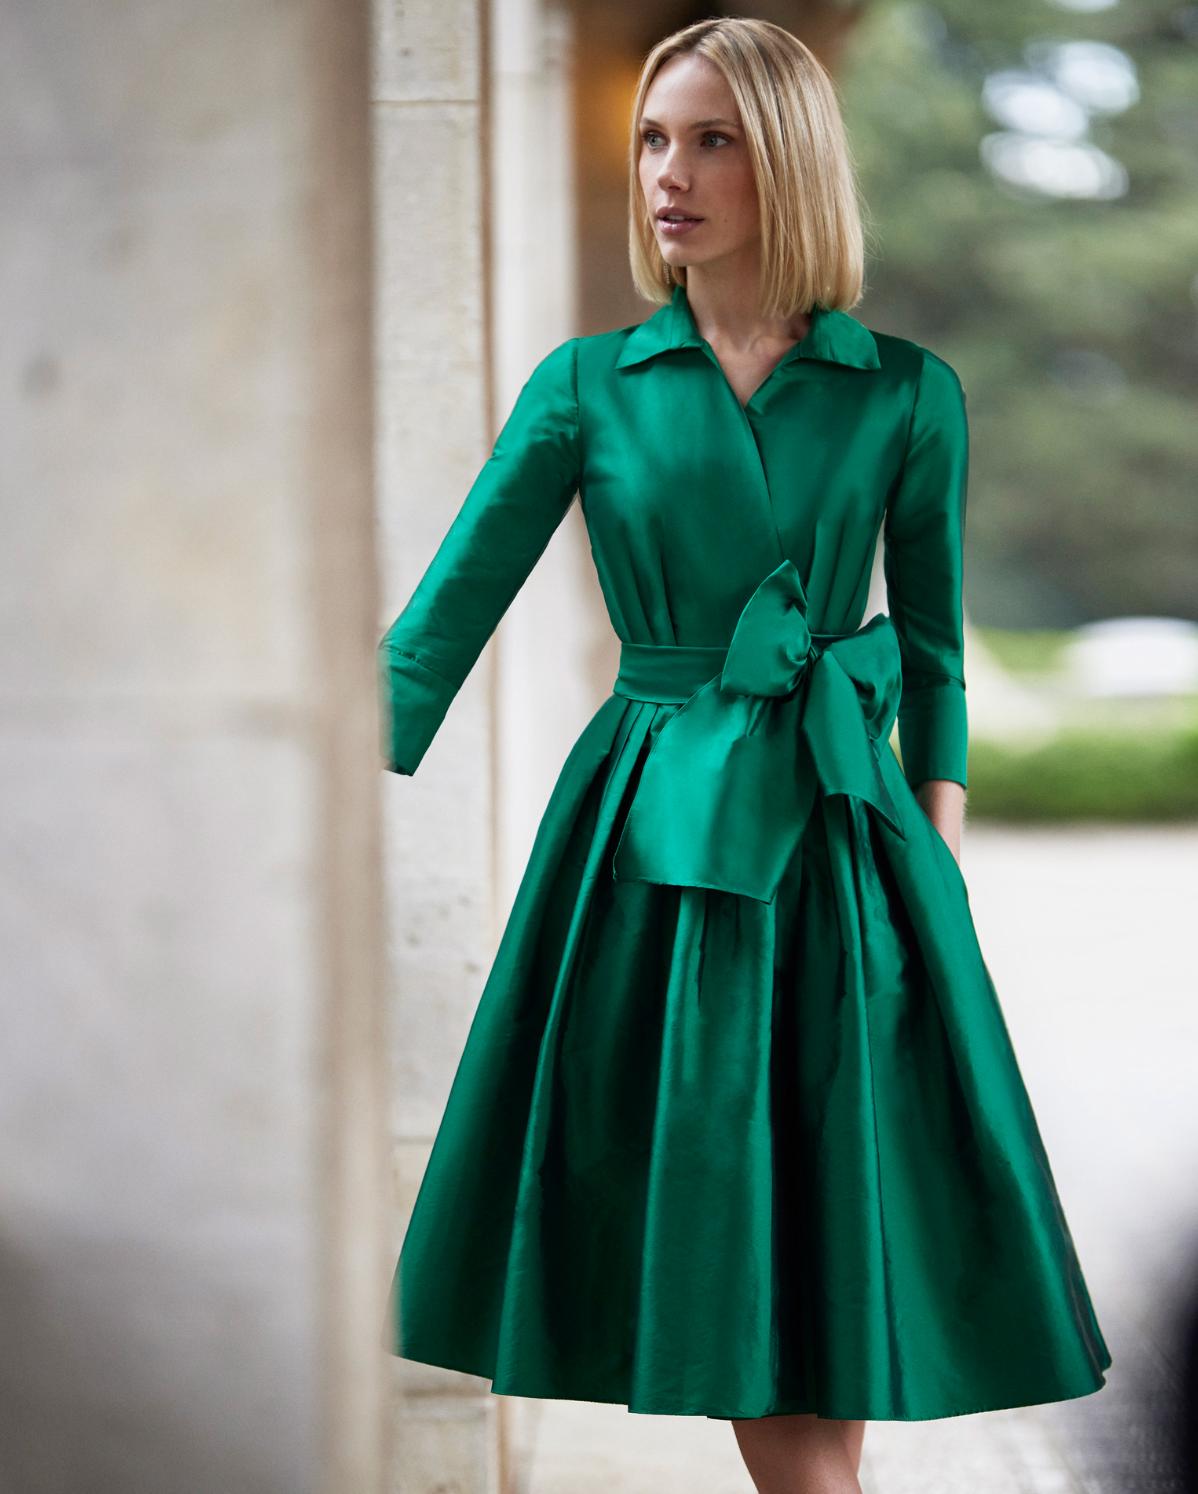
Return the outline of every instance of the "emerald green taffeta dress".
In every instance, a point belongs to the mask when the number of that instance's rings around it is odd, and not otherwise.
[[[969,451],[964,394],[951,365],[913,341],[871,331],[849,313],[816,306],[810,328],[742,407],[679,287],[643,324],[562,342],[536,366],[436,555],[379,648],[384,766],[412,775],[473,664],[577,495],[620,654],[619,676],[564,761],[472,1023],[399,1257],[388,1324],[392,1353],[489,1377],[496,1393],[622,1403],[635,1412],[735,1418],[810,1411],[834,1418],[922,1419],[1071,1398],[1097,1390],[1110,1363],[953,856],[917,803],[912,788],[930,777],[966,782],[961,549]],[[883,535],[890,614],[863,620],[878,533]],[[889,743],[896,715],[902,766]]]

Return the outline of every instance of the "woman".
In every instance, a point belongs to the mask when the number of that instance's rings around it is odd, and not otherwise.
[[[757,1488],[853,1490],[866,1419],[922,1419],[1078,1397],[1099,1388],[1110,1363],[973,926],[957,859],[966,776],[966,717],[962,662],[962,534],[968,460],[964,396],[953,368],[917,343],[871,331],[846,311],[861,298],[864,258],[856,189],[832,82],[801,42],[767,22],[715,18],[668,37],[646,59],[633,108],[631,259],[635,284],[659,309],[641,324],[560,344],[537,365],[435,558],[380,646],[386,767],[413,773],[474,661],[578,493],[601,586],[621,647],[619,677],[571,751],[552,794],[463,1053],[397,1265],[394,1353],[487,1376],[497,1393],[621,1402],[633,1411],[728,1418]],[[891,613],[862,623],[877,535],[882,534]],[[888,743],[897,712],[902,768]]]

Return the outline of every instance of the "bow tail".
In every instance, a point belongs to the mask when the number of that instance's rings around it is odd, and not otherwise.
[[[868,803],[896,834],[905,839],[900,814],[882,776],[877,748],[866,723],[859,686],[829,650],[816,662],[809,684],[808,706],[802,726],[823,794],[852,796]]]
[[[614,879],[721,890],[770,903],[801,839],[818,790],[816,778],[801,749],[802,692],[782,697],[739,695],[720,691],[718,677],[697,690],[663,726],[643,765],[613,858]]]

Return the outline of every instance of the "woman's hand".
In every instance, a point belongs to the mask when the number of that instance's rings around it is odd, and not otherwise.
[[[965,799],[965,790],[962,785],[950,780],[927,780],[916,791],[916,798],[934,827],[948,846],[956,861],[960,864],[960,848]]]

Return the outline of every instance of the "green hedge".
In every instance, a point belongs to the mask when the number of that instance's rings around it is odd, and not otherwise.
[[[1047,742],[1025,748],[975,738],[970,746],[968,811],[971,818],[1028,822],[1096,820],[1115,821],[1166,821],[1198,818],[1198,719],[1168,730],[1066,727]]]

